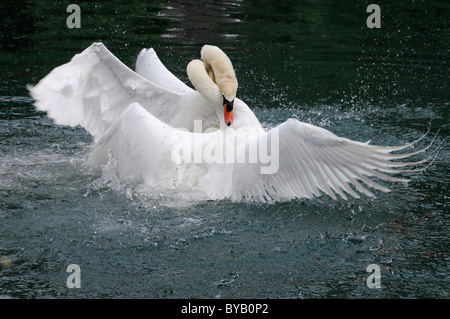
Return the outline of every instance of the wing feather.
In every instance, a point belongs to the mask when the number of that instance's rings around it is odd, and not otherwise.
[[[249,139],[246,151],[254,147],[258,148],[262,140],[279,136],[279,140],[271,143],[271,154],[273,160],[275,151],[279,154],[278,170],[272,174],[261,175],[262,167],[276,163],[274,159],[270,164],[263,163],[244,163],[235,165],[233,176],[233,199],[251,198],[258,194],[264,194],[264,198],[272,200],[286,200],[294,198],[310,198],[320,196],[324,193],[334,199],[338,196],[346,200],[349,196],[360,199],[360,193],[370,197],[376,196],[371,189],[384,192],[390,192],[389,188],[380,184],[373,179],[390,182],[409,182],[406,178],[392,176],[388,174],[419,172],[424,168],[402,169],[406,167],[417,166],[426,162],[426,160],[407,162],[394,161],[417,155],[425,151],[428,147],[414,152],[399,154],[390,154],[395,151],[400,151],[413,146],[413,143],[396,147],[383,147],[355,141],[337,136],[327,130],[291,119],[255,139]],[[273,134],[278,129],[277,135]]]
[[[74,56],[71,61],[54,69],[36,85],[28,87],[31,95],[35,100],[35,107],[39,110],[47,112],[56,124],[73,126],[80,125],[92,134],[96,142],[130,104],[137,102],[156,117],[165,122],[169,121],[178,111],[179,105],[180,93],[168,90],[144,78],[130,69],[116,57],[101,43],[94,43],[81,53]]]
[[[142,49],[137,58],[136,65],[136,72],[145,78],[156,84],[169,90],[183,94],[188,93],[194,91],[181,81],[166,68],[161,62],[153,48],[147,49]]]

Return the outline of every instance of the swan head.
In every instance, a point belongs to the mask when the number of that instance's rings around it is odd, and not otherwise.
[[[233,108],[237,90],[238,84],[233,66],[229,58],[221,49],[216,46],[208,45],[204,45],[201,50],[201,57],[204,62],[205,68],[209,76],[212,80],[218,86],[223,98],[222,102],[224,110],[224,115],[225,125],[230,126],[233,122]]]
[[[204,98],[216,105],[220,104],[223,108],[225,125],[230,126],[233,122],[233,110],[238,84],[232,64],[227,55],[218,47],[210,45],[204,45],[201,50],[201,60],[194,60],[189,63],[187,70],[190,81]]]
[[[223,99],[224,117],[225,123],[228,127],[229,126],[233,123],[233,113],[234,99],[230,101],[224,96],[223,95]]]

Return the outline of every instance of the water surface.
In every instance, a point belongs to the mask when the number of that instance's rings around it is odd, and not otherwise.
[[[155,1],[145,4],[139,1],[80,1],[81,29],[66,28],[66,1],[55,1],[50,5],[35,1],[4,1],[0,6],[1,30],[0,77],[0,258],[0,297],[13,298],[449,298],[449,149],[448,145],[450,96],[449,3],[434,1],[379,2],[382,12],[382,28],[367,29],[365,3],[354,1],[231,1]],[[377,193],[377,197],[334,201],[325,197],[281,203],[232,203],[226,200],[194,203],[181,194],[171,194],[124,183],[117,179],[112,162],[99,172],[85,165],[93,141],[85,129],[56,126],[45,114],[34,110],[25,85],[36,83],[53,68],[64,63],[95,41],[101,41],[131,68],[141,47],[154,47],[164,64],[187,84],[185,68],[190,59],[198,58],[201,46],[206,43],[218,45],[228,53],[235,67],[240,86],[238,94],[253,110],[266,128],[271,128],[292,117],[328,129],[341,136],[382,145],[396,145],[413,141],[428,133],[417,147],[424,147],[434,139],[434,145],[425,155],[435,159],[426,171],[412,176],[409,184],[391,185],[392,193]],[[68,289],[66,267],[70,264],[79,264],[83,282],[80,289]],[[381,266],[381,289],[369,289],[366,283],[370,263]]]

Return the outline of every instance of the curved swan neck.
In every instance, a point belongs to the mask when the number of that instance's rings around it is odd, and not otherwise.
[[[234,69],[230,59],[228,57],[221,49],[215,46],[208,45],[204,45],[201,50],[201,57],[204,62],[205,69],[212,80],[216,83],[224,97],[229,101],[233,101],[236,96],[238,85]]]
[[[222,129],[224,123],[229,127],[233,122],[233,105],[236,95],[238,85],[234,70],[231,62],[227,55],[222,50],[215,46],[205,45],[201,51],[201,56],[202,60],[194,60],[189,63],[187,67],[187,73],[190,81],[198,92],[213,106],[220,120],[220,126]]]
[[[199,60],[193,60],[188,64],[187,69],[187,73],[190,81],[195,88],[207,101],[216,106],[220,106],[222,102],[222,93],[217,85],[211,78],[208,74],[203,61]]]

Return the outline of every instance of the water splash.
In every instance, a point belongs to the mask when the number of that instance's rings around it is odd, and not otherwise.
[[[100,177],[89,185],[88,186],[88,191],[85,195],[85,197],[89,194],[91,190],[97,191],[103,188],[107,188],[116,191],[121,192],[125,190],[127,195],[129,192],[125,185],[122,183],[117,173],[117,160],[114,159],[110,150],[108,153],[108,160],[107,164],[102,167],[102,173]]]

